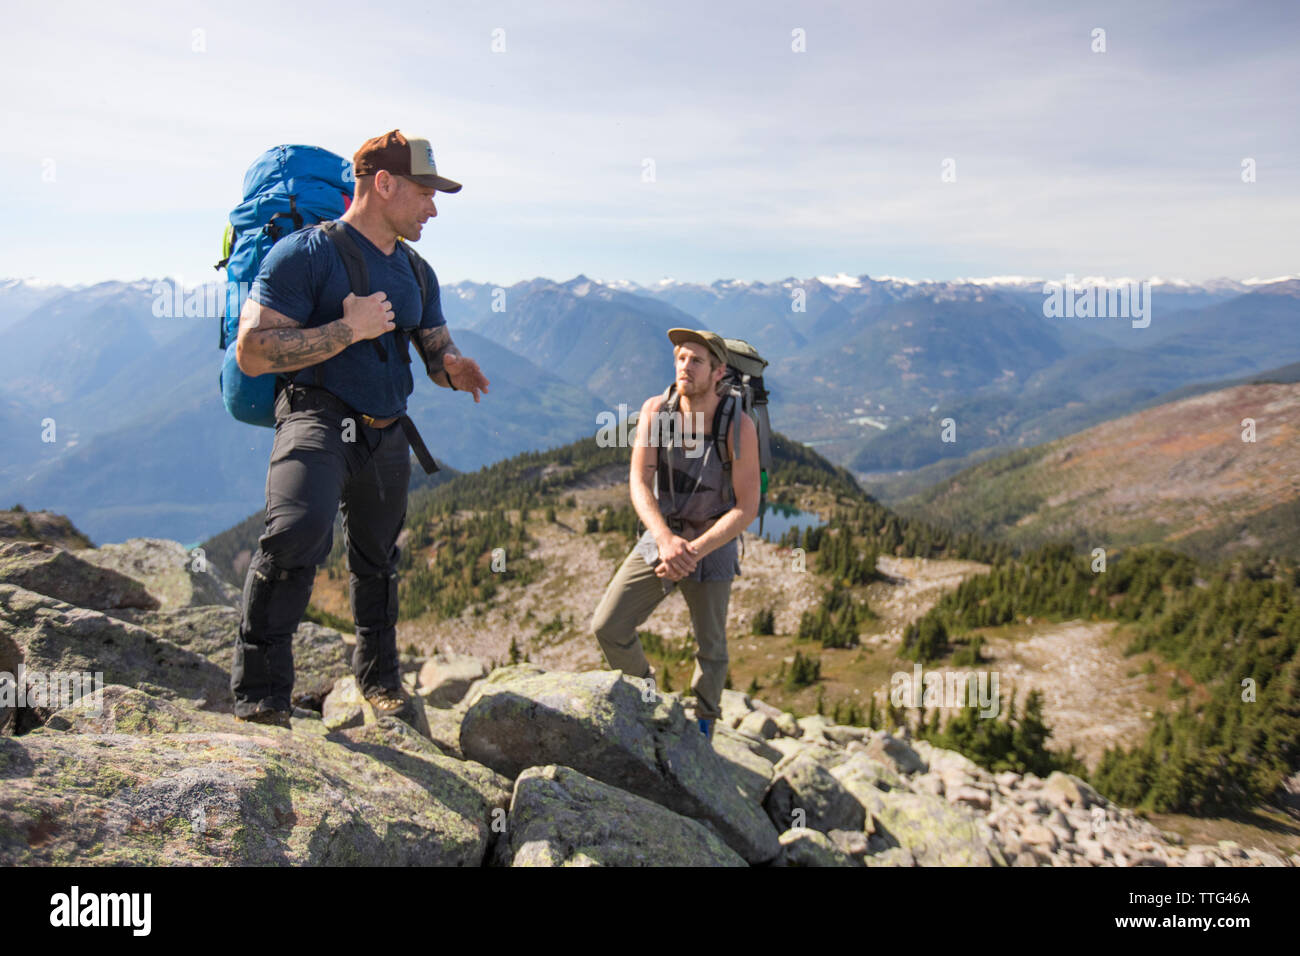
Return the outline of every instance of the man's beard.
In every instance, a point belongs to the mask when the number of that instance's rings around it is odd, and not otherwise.
[[[697,401],[702,400],[708,397],[713,388],[712,383],[707,380],[701,384],[693,384],[688,380],[685,385],[679,385],[679,390],[682,395],[689,398],[693,401]]]

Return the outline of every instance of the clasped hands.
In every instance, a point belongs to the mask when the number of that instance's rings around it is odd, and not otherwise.
[[[655,572],[658,577],[676,582],[691,574],[695,569],[699,559],[698,550],[694,544],[671,532],[661,540],[657,540],[660,560],[655,567]]]

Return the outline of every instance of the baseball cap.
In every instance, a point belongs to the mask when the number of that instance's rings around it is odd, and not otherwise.
[[[729,360],[729,355],[727,347],[723,339],[715,333],[705,330],[694,330],[683,328],[675,328],[668,330],[667,335],[674,346],[689,342],[704,345],[724,366]]]
[[[443,192],[454,193],[462,189],[462,184],[438,175],[431,145],[426,138],[408,138],[397,129],[366,141],[354,155],[353,163],[354,173],[357,177],[374,174],[381,169]]]

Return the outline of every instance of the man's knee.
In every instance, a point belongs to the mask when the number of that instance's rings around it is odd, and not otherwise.
[[[327,559],[332,548],[334,516],[330,514],[327,521],[325,516],[308,514],[292,523],[276,524],[260,540],[260,550],[274,567],[290,572],[316,568]]]

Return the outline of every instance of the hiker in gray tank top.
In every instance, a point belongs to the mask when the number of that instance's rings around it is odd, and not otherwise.
[[[722,401],[717,390],[727,370],[728,352],[722,338],[705,330],[671,329],[667,334],[674,346],[675,382],[668,392],[648,398],[640,410],[629,476],[632,503],[647,530],[620,566],[593,615],[592,630],[611,667],[641,679],[654,676],[635,631],[670,592],[680,588],[689,608],[698,649],[691,685],[701,730],[711,739],[714,720],[721,716],[721,696],[727,673],[726,618],[732,580],[739,572],[738,537],[758,513],[760,477],[757,430],[749,415],[736,411],[733,426],[714,436]]]

